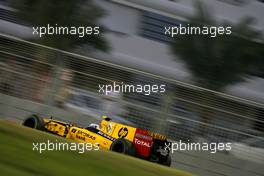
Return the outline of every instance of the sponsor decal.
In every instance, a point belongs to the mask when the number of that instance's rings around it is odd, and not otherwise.
[[[118,133],[118,137],[121,138],[125,138],[128,134],[128,129],[126,127],[122,127],[119,131]]]
[[[151,136],[143,135],[145,134],[136,133],[135,136],[136,137],[147,140],[152,140],[152,137]]]
[[[98,134],[103,137],[104,137],[112,141],[116,141],[115,140],[113,137],[109,136],[101,131],[97,131],[99,132],[96,134]]]
[[[160,134],[148,131],[148,135],[152,136],[154,139],[162,140],[166,140],[166,136],[164,136]]]
[[[76,137],[77,138],[81,140],[85,141],[85,137],[83,136],[81,136],[77,134]]]
[[[78,138],[78,136],[81,137],[84,141],[85,137],[89,138],[89,139],[95,140],[96,138],[96,137],[90,134],[80,130],[78,131],[76,136]],[[78,136],[77,135],[78,135]]]
[[[140,140],[136,138],[135,137],[134,143],[138,145],[142,145],[143,146],[151,148],[149,147],[151,147],[151,143],[149,142],[145,142],[147,141]]]

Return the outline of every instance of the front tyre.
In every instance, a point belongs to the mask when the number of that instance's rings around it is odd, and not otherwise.
[[[25,126],[36,129],[41,130],[45,130],[45,127],[43,119],[37,115],[34,114],[30,116],[31,117],[26,118],[22,124],[24,126]]]
[[[134,144],[132,142],[122,138],[118,138],[120,139],[115,140],[112,144],[110,148],[110,150],[116,152],[126,154],[131,156],[135,156],[136,154],[136,150]]]

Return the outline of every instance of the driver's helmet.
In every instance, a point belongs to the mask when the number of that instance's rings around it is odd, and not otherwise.
[[[92,124],[89,125],[89,127],[97,129],[99,129],[99,125],[97,124],[92,123]]]

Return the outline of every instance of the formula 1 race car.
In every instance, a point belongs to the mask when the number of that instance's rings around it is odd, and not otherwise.
[[[24,120],[23,125],[29,127],[44,131],[46,131],[59,136],[74,140],[78,142],[85,143],[98,144],[100,149],[104,149],[126,154],[161,164],[167,166],[171,166],[171,161],[170,148],[167,146],[171,146],[166,137],[160,134],[141,129],[136,128],[118,123],[111,121],[111,119],[106,116],[103,116],[103,120],[101,121],[100,125],[92,124],[85,128],[79,127],[72,123],[68,123],[61,121],[55,120],[51,118],[42,118],[37,115],[32,115]]]

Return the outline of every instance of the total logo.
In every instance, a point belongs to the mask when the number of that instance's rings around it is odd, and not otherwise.
[[[143,141],[136,138],[135,138],[134,142],[135,144],[145,146],[150,148],[152,144],[149,142]]]

